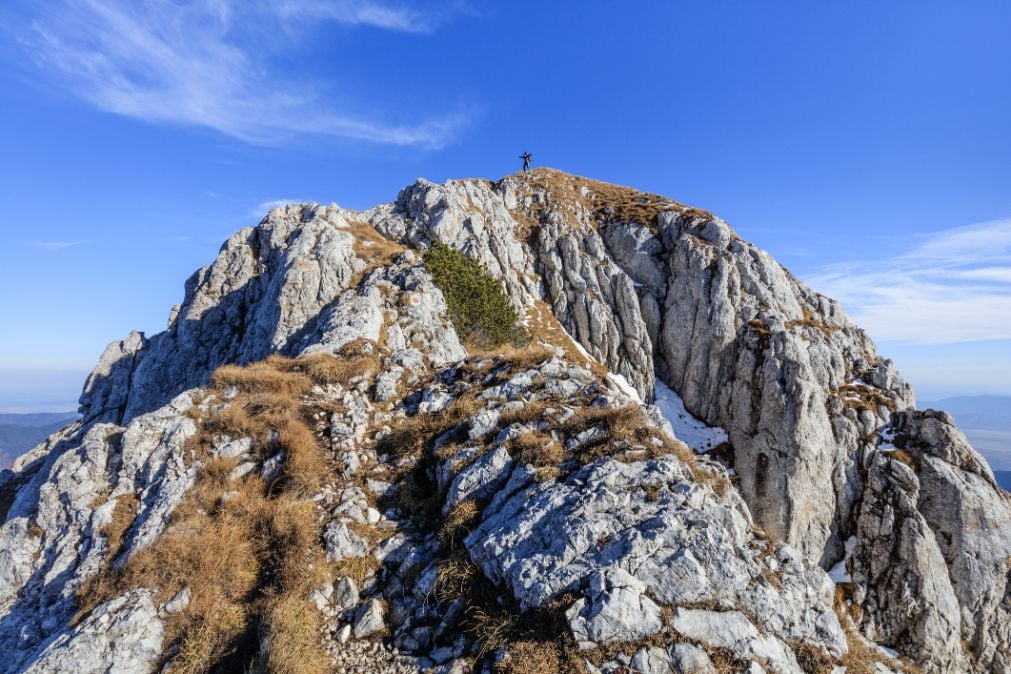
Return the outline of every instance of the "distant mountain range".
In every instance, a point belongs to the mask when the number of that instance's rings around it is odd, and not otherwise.
[[[77,418],[77,412],[62,412],[58,413],[0,414],[0,469],[9,468],[16,457],[35,446],[51,434]]]
[[[985,456],[993,469],[999,483],[1007,490],[1011,491],[1011,396],[960,396],[931,401],[920,401],[917,406],[922,409],[941,409],[950,413],[976,450]]]

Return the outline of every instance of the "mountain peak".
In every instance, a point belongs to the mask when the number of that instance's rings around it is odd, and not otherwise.
[[[416,181],[391,201],[360,212],[310,203],[277,208],[227,241],[214,261],[191,276],[164,332],[149,337],[136,332],[110,345],[84,387],[81,420],[26,455],[2,478],[7,512],[0,535],[11,555],[0,567],[0,642],[18,667],[52,668],[86,653],[96,669],[182,667],[182,652],[204,669],[246,663],[287,672],[307,652],[319,668],[384,663],[446,671],[523,671],[528,658],[554,670],[704,671],[717,665],[788,673],[878,662],[879,671],[985,671],[1009,668],[1005,593],[1011,549],[1011,507],[983,462],[947,416],[914,411],[912,390],[836,302],[811,290],[709,212],[632,189],[540,167],[498,180]],[[206,582],[208,556],[233,564],[217,584]],[[385,638],[407,657],[355,644]],[[118,651],[110,644],[110,620],[133,646]],[[876,643],[898,650],[901,661],[877,650]],[[516,322],[489,331],[487,320]],[[489,335],[517,335],[509,346]]]

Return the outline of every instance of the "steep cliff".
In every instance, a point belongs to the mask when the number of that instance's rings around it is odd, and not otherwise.
[[[714,215],[656,196],[546,169],[502,179],[414,183],[392,202],[361,212],[310,204],[282,208],[227,240],[216,260],[190,278],[165,332],[149,337],[136,333],[110,345],[84,387],[81,420],[30,452],[0,477],[0,644],[8,671],[137,671],[256,667],[279,671],[372,668],[525,671],[633,670],[646,672],[894,670],[1011,672],[1011,500],[945,414],[914,412],[912,390],[835,302],[807,288]],[[467,354],[421,255],[436,243],[460,250],[498,278],[531,335],[528,346]],[[211,549],[219,567],[186,551]],[[660,391],[668,418],[650,404]]]

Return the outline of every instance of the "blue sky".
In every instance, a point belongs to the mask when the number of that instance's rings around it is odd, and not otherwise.
[[[362,208],[391,199],[415,178],[498,177],[518,169],[516,155],[529,148],[536,163],[654,191],[712,210],[819,290],[839,298],[926,398],[968,393],[1011,393],[1011,39],[1011,5],[1005,2],[557,2],[450,2],[194,0],[190,1],[54,0],[44,3],[9,1],[0,8],[0,233],[0,316],[0,409],[64,409],[73,405],[84,377],[106,344],[134,328],[158,332],[191,272],[211,259],[228,233],[259,221],[269,201],[302,199]]]

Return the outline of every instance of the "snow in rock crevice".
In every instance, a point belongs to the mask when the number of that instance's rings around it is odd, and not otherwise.
[[[714,448],[723,443],[728,441],[728,435],[723,428],[709,426],[688,412],[680,396],[663,383],[657,379],[654,392],[655,398],[654,404],[671,425],[675,436],[696,452],[702,453]]]

